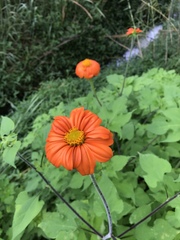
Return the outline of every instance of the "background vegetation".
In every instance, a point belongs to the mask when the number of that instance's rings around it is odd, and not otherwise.
[[[112,210],[114,231],[117,236],[171,196],[178,192],[180,188],[179,179],[179,164],[180,150],[178,134],[180,130],[179,123],[179,117],[180,95],[179,90],[180,80],[180,62],[179,58],[180,50],[180,8],[178,0],[165,1],[161,0],[143,1],[123,0],[119,1],[101,0],[97,1],[85,0],[74,1],[70,0],[40,1],[17,1],[8,0],[1,2],[0,23],[0,59],[2,63],[0,67],[0,107],[1,115],[6,115],[11,117],[16,125],[11,129],[18,134],[18,138],[21,142],[21,153],[48,177],[50,181],[83,216],[104,233],[107,229],[107,224],[104,212],[87,176],[83,177],[74,172],[71,173],[63,169],[55,169],[47,163],[43,156],[44,152],[44,144],[53,116],[64,114],[68,115],[72,108],[83,105],[98,114],[103,120],[103,124],[116,133],[116,142],[113,148],[115,157],[106,165],[97,165],[96,174],[99,184],[106,196]],[[81,224],[75,217],[51,192],[35,172],[31,170],[17,158],[16,163],[16,170],[1,159],[0,190],[0,218],[3,223],[0,232],[1,239],[12,239],[12,232],[17,234],[15,240],[22,239],[67,239],[88,239],[95,240],[97,237],[81,229]],[[129,240],[143,240],[145,231],[147,240],[158,239],[179,240],[180,223],[179,218],[179,201],[178,199],[127,235]],[[138,37],[140,41],[152,27],[162,24],[163,28],[156,40],[152,41],[146,49],[141,49],[142,55],[132,59],[127,63],[122,57],[125,51],[130,48],[131,42],[130,38],[125,37],[126,29],[135,25],[143,30],[143,34]],[[78,79],[74,74],[75,64],[86,57],[95,59],[101,63],[102,69],[101,73],[95,80],[95,85],[104,107],[100,110],[89,92],[90,88],[88,82]],[[33,204],[35,210],[34,215],[27,211],[25,224],[17,223],[15,216],[19,205],[23,210],[28,208],[24,205],[28,201]],[[119,92],[122,88],[123,75],[127,77],[123,95],[119,98]],[[144,166],[142,160],[150,158],[151,166]],[[122,61],[118,68],[116,63],[119,57]],[[107,184],[113,192],[105,191]],[[109,115],[114,115],[114,119],[107,119]],[[165,129],[160,129],[163,122]],[[170,124],[177,125],[176,129]],[[1,130],[1,144],[3,139]],[[137,46],[137,40],[133,46]],[[63,228],[59,228],[64,222]]]

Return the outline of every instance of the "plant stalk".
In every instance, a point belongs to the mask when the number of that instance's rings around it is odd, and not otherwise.
[[[116,239],[112,234],[112,221],[110,211],[108,205],[104,196],[99,187],[93,174],[91,174],[90,177],[93,184],[101,199],[103,204],[106,211],[107,218],[108,220],[108,224],[109,230],[108,234],[103,237],[102,240],[104,240],[112,238],[112,239]]]
[[[96,92],[93,81],[91,78],[90,80],[87,80],[90,82],[91,88],[92,91],[94,96],[101,107],[102,107],[102,105],[100,101],[97,96]]]

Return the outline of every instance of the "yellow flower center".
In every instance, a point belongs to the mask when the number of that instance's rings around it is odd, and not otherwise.
[[[89,59],[84,59],[86,60],[82,61],[82,65],[85,67],[89,67],[91,64],[91,60]]]
[[[84,137],[84,132],[77,129],[78,128],[73,127],[73,128],[68,131],[70,132],[67,132],[64,138],[68,145],[69,144],[71,146],[77,146],[83,144],[85,136]]]

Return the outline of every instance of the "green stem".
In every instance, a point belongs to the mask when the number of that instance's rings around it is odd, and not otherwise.
[[[125,85],[127,75],[129,64],[129,63],[131,56],[132,50],[134,43],[134,38],[132,35],[131,41],[131,45],[129,59],[127,59],[127,62],[124,75],[122,86],[121,90],[119,94],[119,96],[122,96]]]
[[[90,177],[93,184],[99,195],[101,199],[103,204],[106,211],[108,222],[109,230],[108,234],[103,237],[102,240],[111,239],[109,238],[116,239],[112,234],[112,221],[110,211],[108,205],[104,196],[99,187],[93,174],[91,174]]]
[[[96,92],[93,81],[91,78],[90,80],[87,80],[90,82],[91,88],[92,91],[94,96],[101,107],[102,107],[102,105],[97,96]]]

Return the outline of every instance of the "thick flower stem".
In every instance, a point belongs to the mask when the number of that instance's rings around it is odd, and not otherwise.
[[[110,211],[108,205],[104,196],[99,187],[93,174],[91,174],[90,177],[93,184],[99,195],[101,199],[103,204],[106,211],[108,221],[109,231],[107,235],[102,238],[102,240],[110,239],[113,238],[111,239],[116,239],[112,234],[112,221]]]
[[[90,80],[87,80],[90,82],[91,88],[92,91],[94,96],[101,107],[102,107],[102,105],[100,101],[97,96],[96,92],[93,81],[91,78]]]
[[[92,232],[102,238],[103,236],[92,226],[73,208],[62,196],[62,195],[57,192],[56,190],[45,177],[41,172],[36,169],[36,167],[27,160],[19,153],[17,154],[20,159],[24,162],[38,174],[43,180],[56,196],[71,210],[78,218],[92,230]]]

